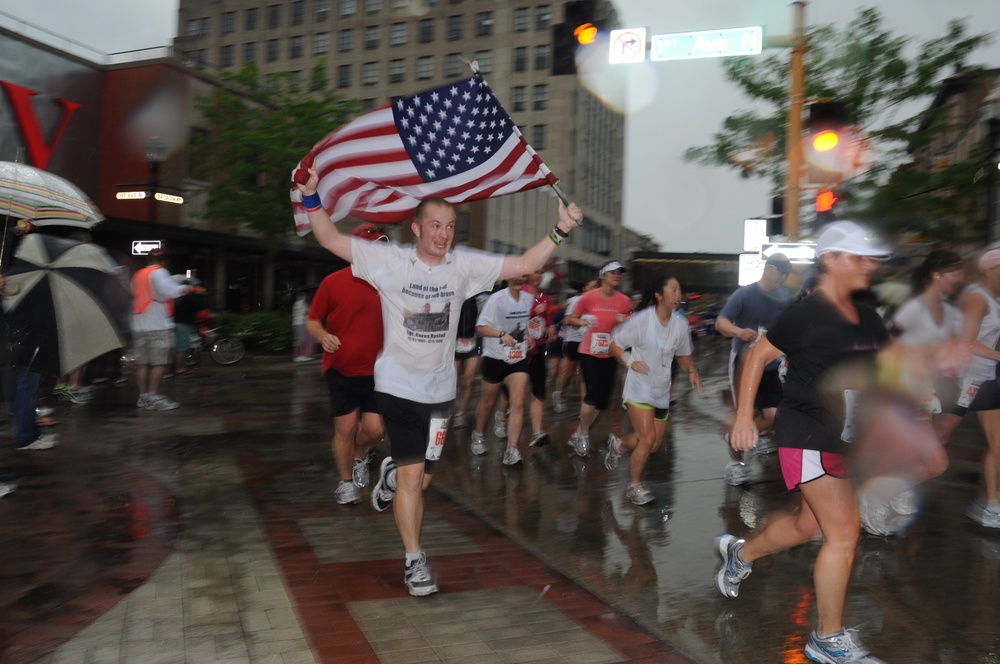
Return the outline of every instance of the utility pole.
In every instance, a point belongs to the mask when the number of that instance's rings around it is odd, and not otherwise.
[[[784,211],[784,231],[790,240],[797,240],[799,233],[800,194],[803,151],[801,146],[802,134],[802,121],[805,96],[805,77],[804,58],[807,47],[804,25],[805,1],[797,0],[793,5],[793,41],[790,67],[791,79],[787,125],[786,148],[787,172]]]

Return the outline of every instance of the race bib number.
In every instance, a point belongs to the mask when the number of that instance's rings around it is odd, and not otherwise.
[[[523,341],[512,346],[505,348],[506,352],[506,356],[505,361],[508,363],[513,364],[526,359],[525,343]]]
[[[610,353],[611,334],[607,333],[593,333],[591,336],[590,351],[592,355],[606,355]]]
[[[425,459],[431,461],[435,461],[439,460],[442,452],[444,443],[447,433],[447,428],[448,418],[432,417],[430,421],[429,433]]]
[[[456,352],[461,353],[468,353],[473,351],[476,346],[476,342],[475,338],[458,338],[456,344]]]
[[[841,434],[841,438],[844,442],[851,443],[855,442],[856,432],[856,428],[855,417],[857,404],[860,394],[858,390],[844,389],[844,426]]]
[[[542,338],[545,334],[546,329],[545,320],[542,318],[537,316],[530,319],[527,326],[527,332],[529,337],[536,340]]]
[[[965,378],[962,383],[957,404],[959,407],[968,408],[973,402],[977,395],[983,380],[979,378]]]

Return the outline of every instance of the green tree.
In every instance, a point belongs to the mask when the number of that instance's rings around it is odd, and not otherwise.
[[[884,27],[882,16],[876,9],[864,9],[842,31],[828,25],[809,31],[806,58],[806,99],[811,100],[835,100],[845,102],[863,138],[865,163],[842,187],[851,202],[851,214],[860,218],[876,216],[883,227],[894,231],[928,222],[936,210],[968,210],[976,195],[971,178],[963,179],[971,167],[968,163],[954,164],[939,172],[898,169],[910,159],[910,152],[928,145],[943,132],[950,130],[941,109],[930,104],[943,76],[962,69],[971,52],[990,41],[990,35],[969,35],[962,21],[951,21],[942,37],[920,42],[913,38],[896,36]],[[784,188],[790,62],[787,53],[776,53],[763,58],[730,58],[721,62],[728,80],[740,87],[755,104],[754,109],[741,111],[725,118],[711,145],[691,148],[684,153],[687,161],[738,169],[742,177],[769,178],[779,194]],[[933,199],[933,206],[922,199]]]
[[[204,137],[198,152],[209,155],[212,162],[210,182],[205,188],[207,195],[205,217],[224,222],[234,230],[259,236],[267,243],[272,253],[280,247],[283,239],[293,228],[289,195],[291,169],[319,140],[349,120],[359,109],[358,101],[345,99],[335,93],[325,75],[322,63],[317,63],[306,82],[300,83],[293,74],[286,72],[263,77],[253,63],[238,71],[223,73],[224,82],[212,97],[199,97],[198,108],[211,129]]]

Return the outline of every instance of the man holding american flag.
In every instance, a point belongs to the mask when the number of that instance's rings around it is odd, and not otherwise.
[[[308,181],[297,184],[311,228],[322,246],[352,265],[354,275],[374,285],[381,298],[384,327],[384,348],[375,365],[376,401],[391,443],[391,456],[382,461],[381,477],[371,496],[375,510],[385,510],[392,501],[396,523],[406,551],[405,581],[411,595],[424,596],[439,590],[419,542],[424,509],[422,493],[431,480],[434,462],[440,457],[457,383],[453,360],[458,319],[463,301],[502,280],[532,272],[546,264],[558,246],[583,217],[578,206],[560,201],[556,227],[521,256],[506,256],[453,246],[456,214],[452,204],[439,197],[425,198],[417,207],[411,227],[416,239],[416,245],[359,242],[336,228],[316,192],[320,180],[314,168],[308,168]]]

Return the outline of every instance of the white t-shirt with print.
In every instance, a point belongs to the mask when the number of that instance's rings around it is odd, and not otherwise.
[[[490,289],[499,278],[504,256],[460,247],[449,253],[442,265],[430,266],[420,261],[412,245],[375,243],[352,237],[353,274],[370,283],[379,291],[383,318],[384,336],[383,350],[374,364],[375,390],[416,402],[434,404],[454,400],[457,384],[454,362],[457,328],[463,302],[474,294]]]
[[[518,343],[513,347],[504,346],[500,339],[494,337],[484,338],[483,347],[483,356],[513,363],[527,358],[526,332],[534,300],[533,295],[520,291],[518,300],[514,299],[508,287],[491,295],[485,303],[477,320],[477,326],[488,325],[511,335]]]
[[[674,356],[686,356],[692,353],[689,326],[686,318],[674,312],[664,326],[655,314],[655,307],[651,306],[635,314],[614,330],[614,342],[622,348],[631,348],[631,359],[643,361],[649,369],[649,374],[641,374],[631,369],[627,372],[623,389],[622,400],[628,402],[649,404],[657,408],[668,408],[670,399],[671,366]]]

